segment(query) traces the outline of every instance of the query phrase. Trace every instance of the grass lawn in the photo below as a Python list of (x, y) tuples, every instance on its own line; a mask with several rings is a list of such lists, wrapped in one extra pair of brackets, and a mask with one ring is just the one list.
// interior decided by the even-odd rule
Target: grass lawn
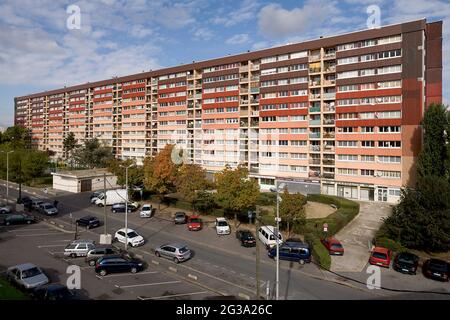
[(43, 176), (34, 179), (27, 183), (28, 186), (33, 187), (39, 188), (48, 187), (52, 187), (53, 182), (52, 178), (54, 177), (52, 176)]
[(0, 300), (24, 300), (28, 299), (28, 296), (16, 288), (12, 286), (11, 286), (9, 282), (2, 278), (0, 278)]

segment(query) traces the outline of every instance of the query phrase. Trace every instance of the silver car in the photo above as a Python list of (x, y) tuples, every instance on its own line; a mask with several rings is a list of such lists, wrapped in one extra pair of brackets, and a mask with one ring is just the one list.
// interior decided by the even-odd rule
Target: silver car
[(49, 216), (52, 215), (56, 215), (58, 212), (57, 208), (54, 205), (50, 203), (43, 203), (39, 205), (39, 212), (41, 212), (41, 213)]
[(39, 210), (40, 209), (40, 205), (44, 203), (44, 201), (39, 199), (32, 199), (32, 208), (36, 210)]
[(64, 252), (64, 256), (69, 256), (73, 258), (87, 256), (88, 252), (94, 249), (95, 245), (93, 240), (76, 240), (71, 243), (65, 247)]
[(0, 214), (4, 214), (12, 212), (11, 211), (11, 207), (4, 203), (0, 203)]
[(175, 243), (171, 244), (165, 244), (160, 246), (155, 249), (155, 255), (158, 257), (162, 257), (170, 259), (177, 263), (188, 260), (191, 256), (191, 252), (190, 249), (188, 249), (187, 245), (178, 243)]
[(50, 283), (48, 278), (39, 267), (31, 263), (25, 263), (8, 268), (6, 275), (8, 280), (14, 283), (20, 287), (26, 289), (32, 289), (45, 284)]

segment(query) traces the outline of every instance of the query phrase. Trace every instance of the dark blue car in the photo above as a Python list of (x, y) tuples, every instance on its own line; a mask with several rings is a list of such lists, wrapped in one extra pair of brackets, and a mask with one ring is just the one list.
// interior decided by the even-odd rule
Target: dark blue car
[[(285, 242), (280, 245), (280, 249), (279, 256), (280, 260), (285, 260), (299, 262), (300, 264), (311, 263), (311, 252), (310, 247), (306, 244), (295, 242)], [(268, 256), (271, 258), (276, 259), (276, 247), (275, 247), (268, 251)]]

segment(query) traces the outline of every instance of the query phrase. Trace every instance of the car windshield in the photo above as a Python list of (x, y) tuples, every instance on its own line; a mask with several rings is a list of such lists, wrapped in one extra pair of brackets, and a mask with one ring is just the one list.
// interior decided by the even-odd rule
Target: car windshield
[(131, 238), (138, 237), (139, 235), (134, 231), (128, 233), (128, 237)]
[(183, 254), (184, 253), (188, 251), (188, 248), (187, 247), (183, 247), (179, 249), (179, 252)]
[(176, 213), (176, 217), (179, 218), (184, 218), (185, 214), (183, 213)]
[(342, 248), (342, 245), (337, 243), (335, 243), (330, 246), (333, 248), (338, 249)]
[(25, 270), (22, 271), (22, 278), (27, 278), (36, 276), (42, 273), (41, 272), (37, 267), (36, 267), (35, 267)]
[(48, 205), (44, 205), (44, 209), (50, 209), (54, 208), (54, 206), (50, 204)]
[(431, 268), (435, 270), (444, 271), (444, 272), (447, 271), (447, 265), (444, 263), (435, 261), (431, 261), (429, 265), (430, 267)]
[(382, 259), (386, 259), (387, 257), (387, 255), (385, 253), (375, 252), (371, 255), (375, 258)]
[(195, 223), (199, 223), (202, 221), (200, 219), (196, 218), (192, 218), (190, 221), (190, 222)]
[(151, 208), (151, 206), (147, 205), (145, 205), (141, 208), (144, 210), (150, 210)]
[(228, 225), (226, 221), (219, 221), (218, 224), (218, 226), (223, 227), (229, 226)]
[[(270, 240), (275, 240), (275, 235), (273, 234), (270, 235)], [(282, 239), (281, 234), (278, 235), (278, 236), (280, 240)]]
[(242, 237), (248, 239), (253, 239), (253, 237), (251, 233), (247, 232), (245, 233), (243, 233)]

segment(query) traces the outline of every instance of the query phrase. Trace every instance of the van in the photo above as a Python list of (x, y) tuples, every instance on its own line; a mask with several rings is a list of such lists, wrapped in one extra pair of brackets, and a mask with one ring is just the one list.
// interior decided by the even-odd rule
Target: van
[[(275, 246), (276, 246), (277, 243), (275, 235), (275, 227), (273, 226), (263, 226), (259, 229), (258, 234), (259, 240), (265, 245), (267, 249), (269, 249)], [(279, 233), (278, 235), (279, 239), (278, 242), (280, 245), (283, 241), (283, 238), (281, 233)]]
[[(297, 242), (286, 242), (279, 246), (279, 256), (280, 260), (285, 260), (299, 262), (300, 264), (311, 263), (311, 251), (309, 245)], [(273, 248), (269, 250), (268, 255), (271, 258), (276, 259), (277, 248)]]

